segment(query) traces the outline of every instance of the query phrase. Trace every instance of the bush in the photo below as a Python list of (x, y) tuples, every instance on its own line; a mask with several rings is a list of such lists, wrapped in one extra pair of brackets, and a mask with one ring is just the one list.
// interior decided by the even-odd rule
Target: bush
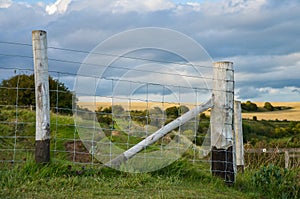
[(252, 101), (247, 101), (246, 103), (242, 103), (241, 105), (242, 111), (247, 112), (254, 112), (258, 110), (258, 106), (254, 103), (250, 102)]
[(275, 166), (271, 164), (272, 165), (261, 167), (260, 170), (255, 173), (253, 177), (253, 185), (264, 195), (271, 198), (298, 198), (300, 197), (299, 190), (300, 190), (299, 177), (297, 171), (293, 170), (291, 170), (283, 169), (277, 166)]
[(274, 109), (274, 108), (270, 102), (265, 102), (264, 107), (266, 109), (269, 111), (273, 111)]

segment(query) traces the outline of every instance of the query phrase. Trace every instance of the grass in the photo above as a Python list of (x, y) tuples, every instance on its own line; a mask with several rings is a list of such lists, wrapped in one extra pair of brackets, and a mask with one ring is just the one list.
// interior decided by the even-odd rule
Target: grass
[[(83, 168), (81, 165), (67, 161), (65, 153), (57, 154), (52, 162), (46, 165), (38, 165), (34, 163), (31, 153), (25, 152), (19, 157), (15, 157), (26, 161), (20, 164), (0, 163), (0, 198), (271, 198), (275, 195), (258, 188), (253, 181), (257, 168), (251, 168), (254, 170), (248, 170), (243, 174), (238, 174), (236, 183), (231, 186), (226, 185), (222, 180), (211, 176), (207, 168), (203, 168), (203, 165), (193, 164), (184, 159), (179, 160), (168, 166), (160, 170), (154, 172), (137, 174), (120, 172), (105, 167), (88, 165)], [(2, 133), (6, 132), (5, 136), (13, 136), (15, 132), (28, 136), (34, 136), (34, 112), (20, 109), (18, 112), (18, 120), (25, 123), (17, 126), (14, 122), (16, 114), (14, 110), (8, 110), (2, 109), (0, 114), (1, 120), (7, 123), (0, 125)], [(64, 142), (78, 137), (73, 125), (73, 117), (51, 114), (51, 122), (53, 141), (57, 150), (65, 150)], [(0, 148), (4, 149), (12, 147), (11, 142), (15, 139), (0, 139)], [(299, 169), (295, 169), (290, 181), (282, 181), (285, 182), (296, 182), (300, 177)], [(274, 185), (267, 185), (266, 190), (274, 190), (279, 189)], [(24, 147), (28, 140), (24, 139), (19, 148)], [(2, 151), (0, 157), (7, 157)], [(278, 125), (288, 125), (284, 123), (278, 123)], [(259, 161), (251, 163), (255, 166)], [(33, 148), (33, 143), (29, 146)]]
[(194, 165), (185, 160), (180, 160), (170, 166), (156, 172), (139, 174), (125, 173), (103, 167), (83, 168), (78, 165), (69, 164), (65, 162), (57, 162), (46, 165), (37, 165), (31, 161), (26, 162), (25, 164), (17, 165), (12, 168), (8, 165), (2, 167), (0, 171), (0, 198), (257, 198), (261, 195), (250, 189), (242, 189), (237, 186), (228, 186), (221, 180), (213, 177), (201, 171)]

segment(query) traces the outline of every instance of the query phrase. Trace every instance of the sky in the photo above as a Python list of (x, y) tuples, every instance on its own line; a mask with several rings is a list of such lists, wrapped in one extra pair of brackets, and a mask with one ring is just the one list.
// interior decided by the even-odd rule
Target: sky
[[(214, 61), (227, 60), (234, 62), (235, 78), (235, 94), (237, 99), (244, 101), (248, 100), (255, 101), (300, 101), (300, 0), (283, 0), (279, 1), (271, 0), (175, 0), (59, 0), (36, 1), (32, 0), (0, 0), (0, 54), (16, 54), (24, 56), (32, 56), (32, 50), (27, 45), (17, 46), (1, 43), (1, 41), (31, 44), (31, 31), (38, 29), (46, 30), (48, 35), (48, 45), (61, 48), (74, 49), (85, 51), (90, 51), (101, 42), (115, 34), (135, 28), (150, 27), (158, 27), (171, 29), (187, 35), (203, 46)], [(12, 58), (5, 56), (0, 56), (0, 67), (32, 67), (32, 60), (20, 57)], [(72, 60), (76, 62), (82, 62), (87, 54), (76, 54), (69, 52), (63, 52), (53, 49), (48, 49), (49, 58)], [(49, 65), (53, 64), (52, 69), (75, 73), (78, 68), (49, 61)], [(0, 70), (0, 78), (6, 78), (6, 70)], [(68, 81), (67, 77), (63, 80)]]

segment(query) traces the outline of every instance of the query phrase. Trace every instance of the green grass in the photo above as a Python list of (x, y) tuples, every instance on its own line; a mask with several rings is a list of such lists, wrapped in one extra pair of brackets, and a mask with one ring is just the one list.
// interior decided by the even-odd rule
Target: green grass
[[(297, 179), (300, 179), (300, 171), (296, 169), (285, 175), (282, 180), (283, 184), (268, 184), (262, 189), (258, 187), (260, 180), (266, 175), (258, 169), (259, 165), (266, 166), (270, 158), (250, 159), (256, 162), (251, 162), (252, 170), (248, 170), (243, 174), (238, 174), (236, 183), (231, 186), (226, 185), (221, 179), (212, 177), (209, 171), (209, 165), (199, 164), (193, 164), (184, 159), (179, 160), (168, 166), (155, 172), (138, 174), (121, 172), (98, 165), (95, 166), (87, 165), (84, 168), (80, 165), (67, 161), (67, 153), (62, 153), (52, 154), (53, 162), (46, 165), (38, 165), (34, 163), (32, 153), (25, 150), (16, 154), (15, 159), (27, 161), (19, 164), (0, 163), (0, 198), (118, 198), (274, 198), (274, 193), (269, 191), (278, 190), (278, 186), (295, 186), (295, 189), (300, 189), (297, 183)], [(0, 130), (1, 136), (13, 136), (16, 132), (17, 135), (32, 136), (32, 138), (17, 140), (16, 148), (34, 148), (34, 128), (35, 115), (34, 111), (24, 110), (20, 109), (17, 113), (19, 122), (25, 122), (16, 126), (14, 122), (16, 117), (16, 113), (14, 109), (0, 109), (0, 120), (5, 123), (0, 124)], [(51, 144), (52, 149), (61, 150), (65, 150), (65, 143), (70, 140), (79, 138), (74, 126), (73, 118), (69, 116), (51, 114), (51, 133), (52, 137)], [(277, 126), (282, 127), (286, 127), (290, 124), (288, 122), (252, 121), (245, 121), (249, 128), (249, 134), (253, 134), (257, 135), (254, 129), (260, 131), (259, 136), (267, 136), (267, 131)], [(4, 158), (9, 159), (13, 158), (13, 153), (5, 150), (14, 148), (14, 139), (0, 139), (0, 149), (5, 149), (0, 153), (0, 161)], [(123, 136), (115, 136), (111, 137), (117, 142), (126, 141), (127, 137), (120, 132)], [(187, 152), (183, 155), (187, 158), (194, 155)], [(285, 142), (290, 142), (286, 137), (280, 138)], [(258, 171), (257, 177), (256, 181), (252, 179)], [(131, 140), (136, 143), (139, 140)], [(277, 162), (279, 158), (275, 158)]]
[(161, 170), (150, 173), (144, 173), (136, 174), (119, 172), (108, 168), (103, 167), (83, 168), (78, 165), (68, 164), (65, 162), (57, 162), (46, 165), (37, 165), (33, 162), (29, 161), (25, 164), (16, 165), (12, 167), (8, 165), (1, 165), (0, 176), (0, 198), (257, 198), (261, 196), (253, 190), (243, 190), (234, 186), (227, 186), (222, 180), (212, 177), (208, 173), (198, 170), (198, 167), (185, 160), (181, 160)]
[(289, 170), (285, 170), (275, 166), (262, 167), (258, 170), (248, 170), (243, 174), (239, 173), (235, 184), (231, 185), (226, 185), (221, 179), (211, 176), (209, 172), (204, 172), (199, 165), (191, 163), (183, 158), (168, 166), (155, 172), (147, 173), (127, 173), (114, 170), (100, 165), (88, 166), (83, 167), (66, 161), (55, 161), (45, 165), (37, 165), (30, 158), (26, 163), (13, 165), (7, 164), (0, 164), (0, 198), (247, 198), (298, 198), (300, 186), (299, 180), (300, 174), (300, 169)]
[[(21, 161), (26, 159), (28, 154), (33, 152), (34, 148), (35, 140), (35, 111), (27, 109), (15, 109), (11, 107), (1, 107), (0, 110), (0, 152), (0, 160), (10, 160)], [(66, 115), (59, 115), (51, 112), (50, 130), (51, 128), (51, 150), (58, 150), (62, 151), (66, 150), (65, 148), (65, 144), (68, 140), (79, 139), (77, 131), (75, 130), (73, 117)], [(66, 153), (55, 154), (63, 159), (66, 159)], [(15, 153), (13, 149), (18, 150)]]

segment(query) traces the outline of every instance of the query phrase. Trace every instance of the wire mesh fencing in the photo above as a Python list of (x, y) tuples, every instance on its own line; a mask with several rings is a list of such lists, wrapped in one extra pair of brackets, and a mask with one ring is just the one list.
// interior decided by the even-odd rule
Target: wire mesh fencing
[[(81, 164), (97, 165), (102, 164), (110, 166), (109, 162), (151, 135), (160, 130), (209, 99), (213, 90), (212, 80), (229, 81), (212, 76), (213, 66), (201, 64), (191, 65), (185, 61), (160, 51), (156, 52), (151, 51), (139, 52), (121, 56), (110, 53), (103, 53), (53, 47), (48, 47), (49, 53), (49, 77), (50, 109), (51, 157), (53, 161), (68, 161)], [(0, 66), (1, 74), (0, 126), (1, 130), (0, 139), (0, 162), (23, 162), (34, 155), (35, 135), (35, 96), (34, 73), (32, 63), (28, 62), (32, 57), (29, 52), (26, 56), (9, 52), (5, 53), (0, 52), (1, 57), (17, 58), (32, 67), (14, 67), (12, 62), (8, 67)], [(129, 167), (118, 169), (136, 172), (152, 171), (166, 166), (182, 157), (198, 164), (201, 170), (210, 172), (212, 160), (211, 153), (210, 108), (204, 112), (197, 113), (188, 121), (179, 125), (150, 145), (144, 146), (142, 150), (129, 160)], [(12, 42), (2, 42), (2, 45), (16, 46), (14, 48), (26, 47), (30, 52), (32, 45)], [(103, 59), (107, 57), (114, 57), (114, 62), (107, 66), (96, 60), (93, 60), (94, 56)], [(56, 51), (66, 54), (69, 59), (51, 57)], [(153, 59), (153, 53), (170, 57), (170, 59), (159, 60)], [(90, 56), (90, 60), (80, 61), (78, 57)], [(214, 89), (220, 92), (228, 92), (225, 88)], [(218, 150), (225, 153), (226, 158), (229, 151), (224, 150)], [(234, 137), (228, 137), (227, 139), (233, 142)], [(219, 159), (220, 162), (225, 162), (229, 159)], [(231, 151), (231, 155), (235, 156), (235, 151)]]

